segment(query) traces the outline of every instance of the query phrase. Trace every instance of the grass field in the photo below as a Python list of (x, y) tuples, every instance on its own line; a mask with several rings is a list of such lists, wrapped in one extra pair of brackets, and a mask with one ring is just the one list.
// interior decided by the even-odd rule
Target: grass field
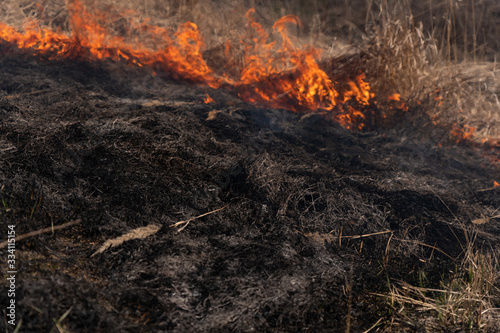
[[(382, 110), (385, 102), (390, 107), (389, 97), (399, 95), (398, 100), (420, 113), (437, 124), (449, 126), (456, 131), (456, 135), (466, 138), (472, 146), (479, 147), (486, 145), (498, 148), (493, 151), (497, 154), (500, 141), (500, 66), (497, 62), (500, 51), (500, 3), (495, 0), (476, 1), (472, 0), (430, 0), (420, 1), (402, 0), (398, 1), (378, 0), (353, 0), (306, 1), (298, 0), (289, 1), (251, 0), (244, 1), (214, 0), (184, 0), (180, 1), (162, 0), (134, 0), (112, 1), (82, 0), (89, 12), (95, 9), (108, 14), (108, 18), (98, 18), (105, 28), (115, 36), (125, 36), (134, 22), (146, 22), (150, 25), (176, 30), (182, 23), (190, 21), (196, 24), (204, 41), (203, 57), (212, 68), (233, 66), (228, 72), (240, 74), (242, 70), (243, 55), (246, 44), (242, 41), (248, 32), (249, 21), (244, 18), (249, 8), (255, 8), (255, 21), (267, 28), (272, 26), (279, 18), (288, 15), (296, 15), (302, 23), (295, 25), (291, 23), (290, 27), (295, 49), (306, 49), (311, 46), (320, 51), (322, 57), (319, 61), (322, 65), (329, 64), (335, 68), (337, 59), (341, 69), (356, 58), (356, 68), (364, 73), (378, 104)], [(439, 211), (439, 218), (449, 214), (447, 218), (457, 229), (450, 229), (456, 242), (455, 249), (461, 249), (458, 258), (451, 258), (455, 268), (441, 275), (439, 281), (435, 281), (436, 272), (428, 272), (424, 269), (411, 273), (418, 277), (412, 281), (398, 281), (396, 277), (387, 276), (387, 285), (384, 291), (374, 290), (371, 296), (383, 299), (386, 308), (370, 315), (380, 318), (368, 331), (416, 331), (426, 326), (430, 331), (438, 331), (444, 327), (462, 328), (470, 330), (493, 329), (500, 327), (498, 312), (499, 274), (498, 251), (483, 247), (484, 243), (477, 242), (479, 232), (475, 227), (498, 220), (498, 207), (489, 207), (497, 201), (488, 197), (483, 206), (469, 202), (461, 217), (454, 216), (454, 211), (460, 211), (459, 196), (461, 189), (455, 190), (461, 186), (454, 184), (454, 192), (448, 199), (459, 207), (449, 208), (442, 197), (443, 193), (439, 194), (429, 187), (430, 195), (424, 185), (427, 180), (419, 180), (418, 190), (422, 197), (422, 205), (445, 205), (446, 212)], [(315, 202), (317, 193), (311, 190), (310, 200), (300, 186), (306, 187), (306, 172), (298, 174), (296, 179), (283, 172), (276, 161), (264, 154), (248, 162), (247, 173), (243, 173), (262, 194), (266, 198), (272, 203), (275, 196), (284, 195), (285, 183), (298, 192), (275, 201), (276, 217), (283, 211), (297, 209), (307, 203), (305, 212), (289, 215), (297, 218), (296, 222), (310, 211), (316, 211)], [(4, 0), (0, 9), (0, 21), (12, 26), (21, 31), (32, 21), (36, 20), (40, 27), (45, 27), (68, 34), (71, 29), (67, 3), (72, 1), (57, 0), (36, 2), (29, 0)], [(360, 208), (353, 204), (353, 209), (360, 209), (360, 216), (351, 219), (349, 209), (342, 206), (347, 198), (315, 183), (328, 199), (324, 205), (330, 217), (345, 213), (347, 217), (342, 222), (349, 226), (359, 217), (361, 221), (366, 215), (386, 226), (387, 222), (375, 202), (381, 205), (378, 198), (366, 201), (374, 206)], [(145, 102), (141, 100), (126, 110), (139, 113), (132, 120), (124, 118), (123, 123), (117, 122), (116, 126), (125, 133), (116, 140), (121, 140), (130, 134), (132, 142), (124, 141), (122, 147), (135, 146), (134, 136), (150, 139), (145, 133), (155, 126), (145, 122), (144, 127), (137, 130), (134, 122), (143, 122), (142, 116), (137, 110), (143, 107), (152, 114), (157, 111), (158, 102)], [(24, 220), (35, 221), (42, 202), (42, 196), (34, 199), (34, 192), (26, 193), (26, 198), (19, 198), (19, 189), (16, 195), (4, 192), (4, 187), (0, 184), (2, 197), (17, 202), (28, 202), (25, 208), (16, 207), (18, 212), (23, 210)], [(381, 272), (388, 271), (386, 266), (390, 260), (397, 260), (397, 254), (404, 238), (412, 229), (408, 226), (401, 239), (393, 240), (391, 246), (392, 230), (387, 241), (387, 254), (380, 260)], [(320, 232), (304, 235), (327, 248), (332, 243), (338, 244), (340, 250), (342, 237), (352, 237), (347, 240), (359, 238), (343, 235), (341, 228), (339, 234)], [(351, 332), (351, 308), (357, 296), (352, 296), (352, 272), (350, 281), (345, 284), (341, 298), (346, 300), (344, 332)], [(120, 109), (113, 109), (118, 103), (113, 100), (117, 96), (111, 95), (102, 98), (109, 106), (109, 118), (126, 116), (120, 114)], [(162, 83), (156, 83), (155, 90), (146, 85), (158, 79), (147, 78), (141, 88), (145, 95), (161, 94)], [(205, 126), (206, 122), (191, 119), (187, 120), (169, 115), (166, 127), (170, 121), (177, 122), (182, 126), (192, 121), (197, 126), (188, 124), (185, 128), (196, 128), (200, 123)], [(234, 48), (230, 64), (223, 63), (220, 56), (229, 41)], [(3, 221), (12, 222), (16, 217), (6, 200), (1, 215)], [(450, 257), (433, 244), (419, 244), (415, 237), (411, 246), (421, 246), (431, 251), (430, 259), (437, 252), (442, 251), (441, 255)], [(23, 95), (29, 96), (32, 92), (23, 92), (20, 96), (11, 91), (15, 88), (0, 86), (1, 91), (10, 91), (6, 97), (10, 102)], [(200, 139), (191, 139), (194, 133), (181, 133), (178, 137), (185, 141), (179, 151)], [(140, 160), (137, 165), (162, 158), (158, 152), (160, 148)], [(372, 180), (367, 178), (362, 181), (365, 185), (357, 187), (353, 185), (353, 190), (366, 191), (366, 196), (371, 195), (369, 188), (364, 182), (368, 183)], [(373, 170), (391, 170), (392, 166), (385, 165), (380, 161), (375, 161)], [(107, 140), (103, 143), (106, 154), (101, 154), (111, 160), (114, 154), (107, 154), (107, 149), (114, 153), (112, 146)], [(477, 210), (484, 216), (475, 216), (471, 224), (464, 221), (463, 216), (470, 215)], [(46, 213), (42, 219), (44, 223), (33, 223), (41, 229), (47, 228), (48, 216), (52, 213)], [(82, 93), (82, 100), (87, 101), (95, 97), (89, 88), (84, 88), (89, 90)], [(116, 231), (122, 229), (111, 223), (109, 229), (103, 228), (119, 238)], [(463, 190), (472, 202), (476, 192), (468, 188)], [(194, 107), (191, 111), (190, 106), (178, 108), (190, 114), (200, 111)], [(5, 150), (0, 150), (1, 153), (9, 154), (17, 149), (5, 144)], [(406, 135), (397, 132), (396, 136), (402, 145), (405, 144)], [(492, 154), (492, 170), (500, 161), (499, 156)], [(84, 132), (91, 128), (97, 128), (102, 125), (99, 120), (86, 127)], [(208, 127), (207, 132), (226, 133), (215, 125), (214, 128)], [(208, 156), (212, 153), (210, 144), (206, 144), (207, 150), (198, 154)], [(218, 110), (211, 110), (213, 118), (206, 118), (213, 121), (219, 113), (225, 112)], [(130, 170), (125, 176), (135, 175), (135, 165), (131, 163)], [(110, 133), (115, 129), (115, 121), (104, 129)], [(141, 145), (132, 149), (149, 152), (149, 148)], [(412, 180), (405, 179), (402, 186), (413, 186)], [(60, 207), (73, 206), (62, 198)], [(155, 144), (162, 148), (162, 141), (155, 136)], [(232, 124), (242, 120), (236, 117), (227, 121)], [(377, 234), (371, 230), (363, 233), (370, 237)], [(22, 110), (31, 110), (27, 105), (20, 102)], [(392, 159), (397, 161), (396, 153), (387, 153)], [(23, 81), (19, 89), (23, 89), (30, 84)], [(428, 194), (434, 198), (428, 202), (423, 199)], [(422, 155), (431, 158), (436, 157), (425, 151)], [(96, 78), (99, 70), (89, 70)], [(2, 142), (10, 142), (12, 136), (5, 137)], [(451, 155), (446, 151), (436, 159)], [(94, 179), (85, 173), (81, 179)], [(374, 145), (373, 151), (378, 149), (373, 140), (368, 145)], [(75, 163), (75, 170), (79, 170), (81, 162)], [(86, 86), (102, 87), (94, 82)], [(124, 156), (129, 156), (130, 151), (123, 149)], [(411, 197), (404, 188), (408, 201), (411, 202)], [(44, 93), (44, 90), (34, 90), (35, 94)], [(94, 134), (100, 140), (106, 135)], [(155, 208), (159, 211), (163, 209), (159, 203)], [(84, 155), (88, 149), (79, 147)], [(325, 170), (331, 165), (326, 159)], [(146, 164), (153, 169), (158, 169), (153, 164)], [(177, 179), (184, 179), (185, 175), (179, 174)], [(155, 216), (154, 209), (146, 213)], [(420, 173), (416, 166), (411, 172)], [(322, 195), (319, 193), (317, 201), (321, 202)], [(12, 73), (13, 80), (21, 80)], [(321, 177), (326, 177), (331, 171), (325, 172)], [(347, 171), (345, 177), (350, 179), (351, 175)], [(387, 205), (384, 209), (390, 210), (393, 206)], [(92, 236), (88, 239), (95, 239), (95, 234), (89, 232)], [(363, 246), (362, 242), (358, 252), (361, 254)], [(418, 147), (419, 141), (410, 142)], [(295, 206), (288, 202), (296, 199)], [(477, 171), (470, 166), (471, 174)], [(283, 118), (279, 120), (288, 123), (288, 119)], [(450, 177), (450, 182), (460, 178)], [(276, 38), (276, 34), (271, 34), (270, 39)], [(284, 144), (291, 144), (280, 137)], [(70, 119), (78, 124), (78, 118)], [(61, 159), (73, 159), (70, 155)], [(188, 165), (196, 165), (196, 160), (193, 156), (194, 162)], [(489, 211), (481, 211), (487, 205)], [(137, 181), (138, 187), (142, 186), (141, 181)], [(394, 249), (396, 240), (400, 244)], [(75, 131), (82, 131), (77, 125)], [(186, 153), (186, 160), (192, 157)], [(61, 167), (60, 173), (67, 172)], [(456, 235), (455, 230), (460, 230), (460, 234)], [(331, 132), (324, 130), (325, 136)], [(127, 70), (118, 69), (124, 74)], [(58, 122), (53, 128), (61, 126)], [(88, 185), (86, 180), (80, 184)], [(348, 148), (356, 145), (349, 143)], [(75, 134), (79, 146), (79, 137)], [(442, 185), (443, 190), (449, 185)], [(95, 190), (89, 197), (94, 197)], [(402, 212), (406, 207), (399, 207)], [(119, 247), (124, 242), (117, 242)], [(134, 35), (125, 37), (133, 39)], [(30, 132), (29, 125), (25, 131)], [(362, 201), (361, 194), (357, 200)], [(167, 106), (174, 109), (178, 106)], [(106, 87), (105, 91), (113, 91)], [(464, 143), (458, 139), (456, 143)], [(16, 157), (8, 157), (14, 161)], [(16, 188), (12, 184), (11, 191)], [(136, 202), (143, 200), (141, 196)], [(231, 213), (239, 217), (239, 213)], [(399, 201), (395, 198), (394, 205)], [(37, 103), (43, 103), (41, 98)], [(167, 116), (160, 114), (159, 118)], [(389, 194), (377, 188), (382, 193)], [(115, 195), (121, 198), (121, 193)], [(214, 141), (217, 146), (221, 143)], [(78, 159), (85, 160), (86, 156)], [(238, 173), (235, 178), (242, 176)], [(114, 195), (109, 197), (116, 200)], [(110, 221), (120, 220), (111, 218)], [(239, 189), (230, 189), (235, 192)], [(316, 155), (321, 155), (320, 150)], [(183, 264), (176, 263), (179, 267)], [(151, 171), (152, 175), (157, 171)], [(432, 274), (433, 278), (427, 278)], [(89, 252), (90, 247), (85, 250)]]

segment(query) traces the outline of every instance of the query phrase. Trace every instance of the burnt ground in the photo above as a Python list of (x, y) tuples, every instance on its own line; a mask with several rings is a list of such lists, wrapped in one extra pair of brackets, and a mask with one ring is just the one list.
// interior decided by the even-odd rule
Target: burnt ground
[[(400, 280), (415, 284), (424, 271), (427, 285), (436, 287), (457, 266), (465, 241), (465, 232), (477, 231), (476, 246), (486, 251), (499, 251), (499, 218), (477, 226), (471, 220), (492, 215), (500, 206), (499, 190), (481, 191), (500, 178), (500, 170), (471, 146), (439, 145), (437, 135), (419, 125), (420, 118), (408, 116), (389, 128), (353, 133), (315, 113), (307, 117), (283, 110), (264, 109), (244, 103), (229, 92), (213, 90), (156, 76), (145, 70), (107, 63), (95, 64), (40, 60), (23, 55), (2, 56), (0, 67), (0, 169), (2, 241), (6, 238), (7, 224), (15, 223), (17, 235), (79, 219), (81, 224), (17, 242), (17, 320), (22, 319), (21, 332), (48, 332), (69, 309), (60, 325), (68, 332), (328, 332), (344, 332), (349, 319), (351, 332), (362, 332), (382, 318), (389, 318), (391, 310), (384, 298), (373, 294), (388, 292), (388, 284)], [(151, 223), (162, 227), (155, 235), (130, 241), (90, 257), (107, 240)], [(225, 209), (193, 221), (180, 233), (169, 225), (228, 205)], [(418, 319), (401, 323), (403, 329), (423, 331)], [(218, 103), (202, 104), (207, 90)], [(0, 330), (10, 332), (3, 309)], [(348, 237), (386, 231), (392, 232), (352, 239)], [(0, 304), (8, 304), (7, 292), (0, 292)], [(382, 320), (376, 329), (388, 328), (389, 319)], [(499, 328), (493, 324), (484, 329), (493, 332)], [(459, 327), (440, 328), (455, 332)]]

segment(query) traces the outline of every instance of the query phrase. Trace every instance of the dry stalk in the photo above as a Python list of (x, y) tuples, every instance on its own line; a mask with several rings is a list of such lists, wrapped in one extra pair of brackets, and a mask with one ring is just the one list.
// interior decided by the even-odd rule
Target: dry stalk
[(437, 251), (441, 253), (455, 262), (456, 258), (454, 258), (442, 250), (434, 246), (417, 241), (413, 240), (409, 240), (405, 239), (393, 238), (401, 242), (408, 242), (416, 244), (422, 246), (430, 248)]
[(499, 190), (500, 188), (500, 187), (496, 186), (492, 187), (483, 189), (477, 190), (477, 192), (484, 192), (488, 191)]
[(186, 220), (180, 221), (169, 226), (172, 227), (178, 227), (182, 225), (177, 231), (178, 232), (179, 232), (186, 228), (189, 224), (192, 221), (200, 218), (217, 212), (222, 210), (226, 208), (229, 204), (226, 205), (218, 209), (205, 213), (190, 219)]
[[(66, 223), (61, 225), (48, 227), (40, 230), (34, 231), (15, 237), (15, 241), (17, 242), (31, 237), (51, 232), (62, 229), (81, 223), (81, 219), (77, 219), (77, 220), (69, 222)], [(8, 241), (3, 241), (5, 242), (0, 243), (0, 250), (8, 245)]]
[(347, 297), (348, 297), (347, 311), (346, 320), (346, 324), (345, 333), (350, 333), (352, 314), (352, 309), (353, 289), (353, 265), (351, 262), (351, 265), (349, 273), (349, 281), (347, 287), (348, 293)]
[[(143, 239), (155, 234), (163, 227), (161, 226), (153, 224), (146, 226), (137, 228), (127, 233), (116, 238), (105, 241), (98, 250), (91, 255), (91, 258), (98, 254), (102, 253), (109, 248), (116, 247), (128, 241), (136, 239)], [(174, 224), (170, 225), (170, 227), (177, 227), (182, 226), (177, 231), (179, 232), (188, 226), (191, 221), (195, 220), (222, 210), (230, 204), (228, 204), (220, 208), (203, 214), (188, 220), (180, 221)]]
[(43, 93), (53, 91), (49, 89), (43, 89), (45, 90), (41, 90), (25, 93), (21, 93), (9, 95), (4, 96), (4, 98), (9, 99), (13, 99), (17, 98), (24, 97), (41, 93)]
[(338, 240), (340, 247), (341, 245), (341, 239), (358, 239), (390, 233), (394, 231), (389, 230), (373, 233), (358, 235), (342, 235), (342, 228), (339, 235), (335, 236), (332, 232), (328, 233), (320, 233), (316, 232), (306, 233), (301, 233), (306, 237), (314, 240), (321, 243), (325, 243), (326, 242), (331, 243)]

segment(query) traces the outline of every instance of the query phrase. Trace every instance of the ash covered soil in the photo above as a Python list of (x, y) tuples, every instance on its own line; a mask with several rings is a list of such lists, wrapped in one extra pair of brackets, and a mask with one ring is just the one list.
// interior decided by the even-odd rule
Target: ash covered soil
[[(388, 293), (388, 281), (417, 281), (419, 272), (426, 271), (429, 285), (435, 285), (458, 264), (451, 258), (461, 258), (466, 232), (477, 231), (476, 247), (498, 253), (499, 218), (478, 226), (470, 222), (500, 208), (499, 190), (481, 191), (500, 178), (500, 170), (471, 146), (437, 145), (437, 135), (421, 124), (428, 121), (417, 116), (400, 118), (394, 126), (354, 133), (318, 114), (308, 115), (256, 107), (240, 101), (230, 92), (213, 90), (152, 75), (148, 70), (107, 63), (55, 62), (14, 55), (3, 56), (0, 66), (0, 183), (2, 236), (6, 234), (8, 224), (15, 223), (17, 235), (80, 219), (81, 224), (17, 242), (17, 320), (22, 319), (21, 332), (48, 332), (67, 310), (69, 314), (60, 324), (67, 332), (299, 332), (341, 332), (349, 325), (352, 332), (362, 332), (392, 311), (383, 297), (373, 295)], [(92, 256), (104, 242), (151, 223), (162, 227), (157, 233), (144, 239), (135, 239)], [(228, 206), (221, 210), (194, 220), (182, 231), (170, 225)], [(409, 330), (420, 330), (418, 319), (401, 324)], [(217, 103), (203, 104), (206, 91)], [(0, 304), (8, 303), (7, 292), (0, 292)], [(0, 326), (7, 326), (4, 307)], [(376, 329), (384, 329), (385, 319)]]

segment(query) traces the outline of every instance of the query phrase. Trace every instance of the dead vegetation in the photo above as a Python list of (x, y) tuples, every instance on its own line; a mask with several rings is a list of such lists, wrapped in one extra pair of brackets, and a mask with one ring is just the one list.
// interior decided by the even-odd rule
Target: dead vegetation
[[(471, 150), (437, 149), (437, 141), (410, 132), (357, 135), (348, 133), (314, 113), (305, 118), (241, 105), (202, 105), (205, 94), (152, 78), (135, 85), (145, 73), (116, 68), (125, 78), (114, 80), (105, 68), (62, 63), (67, 74), (53, 74), (49, 68), (27, 79), (23, 70), (2, 76), (0, 112), (4, 116), (0, 149), (3, 166), (0, 181), (4, 184), (2, 221), (22, 220), (26, 233), (33, 229), (48, 232), (50, 220), (64, 221), (77, 216), (84, 224), (67, 238), (89, 244), (70, 245), (48, 236), (24, 245), (23, 251), (50, 246), (61, 250), (74, 249), (77, 260), (93, 260), (90, 267), (103, 282), (96, 291), (93, 281), (85, 278), (79, 281), (78, 306), (72, 307), (73, 276), (54, 271), (27, 267), (26, 305), (36, 307), (42, 296), (54, 303), (54, 309), (24, 311), (36, 328), (47, 327), (46, 317), (59, 318), (71, 328), (81, 328), (90, 316), (105, 312), (88, 330), (139, 329), (146, 327), (184, 331), (252, 328), (258, 330), (338, 329), (368, 331), (417, 331), (423, 327), (438, 332), (445, 328), (493, 331), (499, 329), (499, 269), (495, 222), (498, 188), (490, 188), (495, 167), (479, 168), (481, 156)], [(245, 30), (242, 18), (248, 7), (256, 6), (258, 20), (269, 25), (284, 14), (297, 14), (304, 24), (295, 32), (301, 45), (313, 44), (323, 50), (323, 60), (357, 58), (381, 105), (391, 94), (400, 93), (403, 102), (437, 122), (474, 129), (474, 140), (496, 142), (500, 137), (500, 71), (496, 62), (498, 51), (498, 6), (495, 1), (312, 1), (131, 1), (86, 1), (86, 5), (113, 11), (128, 7), (130, 19), (151, 18), (151, 23), (174, 28), (184, 21), (196, 22), (205, 38), (207, 62), (228, 41), (237, 41)], [(40, 6), (31, 1), (8, 1), (0, 9), (2, 20), (21, 28), (27, 18), (35, 18), (53, 28), (69, 29), (64, 1), (50, 1)], [(183, 233), (160, 232), (161, 225), (173, 225), (185, 229)], [(189, 223), (205, 212), (219, 212), (202, 223)], [(72, 258), (60, 264), (60, 268), (85, 267)], [(225, 93), (210, 92), (220, 100), (241, 103)], [(13, 59), (6, 59), (10, 68), (22, 68)], [(474, 225), (456, 224), (456, 215)], [(50, 287), (62, 295), (46, 295)], [(84, 308), (87, 297), (96, 303)], [(232, 201), (227, 210), (215, 209)], [(366, 290), (377, 298), (367, 299)]]
[[(440, 122), (473, 128), (474, 139), (480, 142), (488, 140), (497, 141), (500, 137), (500, 103), (498, 98), (500, 91), (499, 69), (496, 60), (497, 51), (488, 55), (477, 48), (477, 38), (472, 42), (476, 47), (470, 45), (470, 31), (459, 30), (465, 40), (457, 40), (458, 29), (464, 29), (462, 22), (458, 23), (453, 9), (459, 4), (453, 1), (448, 4), (449, 8), (445, 13), (447, 21), (444, 31), (437, 26), (427, 27), (419, 19), (423, 19), (422, 14), (414, 16), (412, 3), (408, 2), (391, 3), (387, 1), (378, 1), (378, 10), (370, 14), (372, 31), (364, 49), (367, 54), (367, 73), (370, 78), (375, 91), (384, 96), (397, 92), (411, 105), (418, 103), (425, 106), (426, 112)], [(481, 25), (483, 21), (494, 22), (495, 17), (476, 17), (476, 24)], [(447, 8), (445, 2), (431, 4), (430, 10), (436, 6), (441, 9)], [(465, 15), (469, 10), (461, 7), (460, 15)], [(496, 7), (492, 2), (488, 7), (494, 11)], [(470, 1), (465, 1), (471, 7), (477, 6)], [(496, 50), (499, 46), (492, 45)]]
[(497, 329), (500, 318), (500, 309), (497, 305), (499, 301), (498, 278), (499, 280), (498, 254), (482, 249), (477, 249), (473, 238), (466, 246), (466, 251), (454, 270), (440, 281), (438, 286), (431, 287), (426, 279), (425, 272), (421, 272), (421, 278), (418, 285), (412, 285), (402, 281), (396, 281), (391, 285), (389, 295), (379, 295), (387, 298), (391, 309), (391, 319), (390, 330), (403, 327), (417, 329), (421, 326), (434, 330), (440, 330), (444, 327), (462, 327), (468, 330), (493, 331)]

